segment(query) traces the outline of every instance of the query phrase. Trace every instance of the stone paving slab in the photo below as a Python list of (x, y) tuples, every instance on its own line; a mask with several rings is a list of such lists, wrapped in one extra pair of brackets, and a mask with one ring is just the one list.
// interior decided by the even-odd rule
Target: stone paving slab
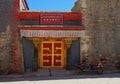
[(28, 77), (12, 78), (8, 78), (0, 79), (0, 84), (120, 84), (120, 74), (116, 73), (118, 74), (111, 74), (95, 75), (82, 75), (62, 76), (56, 77), (52, 76), (50, 77), (51, 76), (47, 77)]
[(62, 76), (75, 75), (75, 70), (71, 70), (61, 69), (51, 69), (51, 75), (54, 76)]
[[(27, 72), (23, 74), (16, 74), (4, 75), (0, 75), (0, 78), (11, 78), (18, 77), (16, 78), (23, 77), (51, 77), (49, 76), (54, 77), (64, 76), (68, 76), (81, 75), (77, 73), (76, 70), (72, 70), (60, 69), (40, 69), (36, 72)], [(103, 75), (105, 74), (109, 74), (112, 72), (110, 71), (105, 71)], [(98, 74), (89, 73), (91, 74), (86, 74), (89, 75), (96, 75)], [(119, 73), (117, 71), (113, 73)], [(83, 75), (87, 75), (85, 74), (80, 74)]]
[(40, 77), (44, 77), (57, 76), (55, 77), (60, 76), (64, 76), (75, 75), (75, 73), (76, 75), (75, 70), (71, 70), (61, 69), (40, 69), (36, 72), (27, 72), (23, 74), (16, 74), (4, 75), (0, 75), (0, 77), (9, 77), (7, 78), (12, 77), (12, 78), (15, 77), (34, 77), (35, 76)]

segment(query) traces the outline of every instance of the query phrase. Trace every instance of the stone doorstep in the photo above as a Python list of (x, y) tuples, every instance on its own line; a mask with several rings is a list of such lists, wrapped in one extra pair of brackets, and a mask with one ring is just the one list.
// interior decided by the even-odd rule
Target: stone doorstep
[(14, 78), (19, 77), (23, 77), (23, 75), (12, 74), (10, 75), (0, 75), (0, 78)]
[(37, 71), (35, 75), (38, 76), (61, 76), (70, 75), (74, 75), (72, 74), (76, 71), (72, 70), (69, 70), (61, 69), (40, 69), (39, 71), (38, 69), (38, 73)]

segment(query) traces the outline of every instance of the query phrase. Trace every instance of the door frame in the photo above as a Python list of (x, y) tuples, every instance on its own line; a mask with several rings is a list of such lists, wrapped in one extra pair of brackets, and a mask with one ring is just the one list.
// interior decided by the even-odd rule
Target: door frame
[[(39, 53), (38, 51), (38, 64), (39, 62), (38, 67), (41, 68), (65, 68), (66, 66), (66, 51), (64, 41), (60, 39), (58, 40), (51, 38), (53, 39), (49, 39), (45, 40), (47, 39), (41, 40), (41, 42), (38, 49)], [(52, 49), (54, 47), (54, 43), (58, 43), (56, 42), (61, 43), (61, 46), (62, 50), (61, 48), (62, 52), (61, 53), (62, 57), (61, 61), (62, 65), (57, 67), (58, 66), (53, 66), (53, 61), (55, 60), (52, 60), (52, 66), (51, 67), (47, 66), (49, 67), (46, 66), (43, 66), (43, 59), (42, 52), (43, 54), (42, 50), (43, 52), (42, 47), (43, 49), (43, 43), (52, 43)], [(55, 59), (53, 58), (54, 56), (53, 55), (55, 54), (52, 54), (52, 59)], [(52, 53), (54, 52), (53, 50)]]

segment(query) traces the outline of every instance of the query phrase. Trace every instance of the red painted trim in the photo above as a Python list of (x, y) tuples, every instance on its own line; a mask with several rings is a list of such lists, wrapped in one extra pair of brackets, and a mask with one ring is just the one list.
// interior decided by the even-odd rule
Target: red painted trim
[(24, 65), (22, 57), (22, 53), (19, 52), (21, 52), (20, 45), (20, 36), (19, 31), (20, 31), (18, 27), (19, 21), (20, 6), (20, 1), (18, 0), (12, 0), (14, 1), (13, 4), (13, 18), (14, 16), (13, 20), (12, 35), (12, 39), (11, 37), (12, 41), (12, 48), (11, 46), (12, 50), (12, 59), (13, 63), (12, 61), (11, 72), (14, 73), (23, 73), (23, 69), (24, 71), (23, 66), (24, 66), (23, 63)]
[(63, 14), (64, 20), (64, 21), (73, 20), (82, 20), (82, 13), (72, 12), (34, 12), (30, 11), (32, 12), (28, 11), (30, 12), (21, 12), (19, 17), (22, 21), (22, 19), (25, 20), (40, 20), (40, 15), (43, 14)]
[(20, 12), (19, 18), (23, 20), (39, 20), (40, 18), (40, 13), (38, 12)]
[(77, 30), (84, 30), (86, 29), (82, 27), (78, 28), (73, 27), (75, 28), (66, 28), (68, 27), (64, 28), (56, 27), (57, 28), (44, 27), (43, 28), (39, 27), (20, 27), (20, 30), (72, 30), (70, 31)]

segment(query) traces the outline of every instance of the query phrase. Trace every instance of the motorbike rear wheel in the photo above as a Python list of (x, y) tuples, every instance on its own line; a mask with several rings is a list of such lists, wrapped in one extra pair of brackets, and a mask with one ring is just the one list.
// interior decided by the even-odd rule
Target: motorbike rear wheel
[(103, 74), (103, 69), (99, 68), (97, 70), (98, 75), (99, 74)]

